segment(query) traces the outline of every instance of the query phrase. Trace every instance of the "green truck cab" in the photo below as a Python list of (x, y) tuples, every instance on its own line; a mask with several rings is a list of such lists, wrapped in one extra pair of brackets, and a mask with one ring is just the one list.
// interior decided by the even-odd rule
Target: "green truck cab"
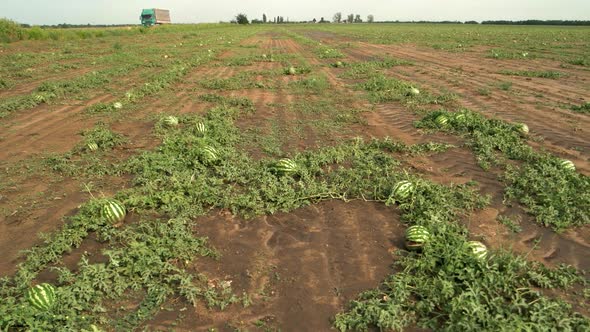
[(169, 10), (152, 8), (150, 9), (143, 9), (140, 18), (142, 26), (152, 26), (158, 24), (169, 24), (171, 23)]

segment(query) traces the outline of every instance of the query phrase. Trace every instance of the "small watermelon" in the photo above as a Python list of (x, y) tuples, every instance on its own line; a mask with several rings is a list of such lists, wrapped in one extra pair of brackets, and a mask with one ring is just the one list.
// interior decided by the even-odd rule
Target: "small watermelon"
[(113, 108), (117, 109), (121, 109), (123, 106), (121, 102), (116, 102), (113, 104)]
[(277, 173), (282, 174), (293, 174), (298, 172), (299, 168), (296, 162), (292, 160), (287, 158), (283, 158), (278, 161), (275, 165), (275, 169)]
[(267, 55), (266, 54), (262, 54), (262, 58), (265, 59), (267, 59)]
[(567, 170), (574, 171), (576, 170), (575, 164), (571, 161), (566, 159), (564, 159), (560, 161), (560, 164), (562, 168)]
[(337, 61), (335, 65), (335, 67), (340, 68), (344, 66), (344, 65), (341, 61)]
[(98, 149), (98, 144), (94, 142), (89, 142), (87, 145), (87, 149), (90, 151), (97, 151)]
[(204, 123), (200, 122), (196, 124), (196, 129), (197, 133), (198, 133), (203, 136), (206, 132), (206, 127)]
[(467, 119), (466, 114), (462, 112), (458, 112), (460, 113), (455, 113), (453, 120), (457, 122), (458, 123), (465, 123)]
[(420, 92), (417, 88), (413, 87), (411, 87), (408, 92), (408, 95), (412, 96), (416, 96), (420, 94)]
[(216, 149), (210, 146), (205, 146), (201, 151), (201, 160), (206, 163), (210, 163), (214, 162), (219, 159), (218, 158), (218, 153)]
[(35, 308), (42, 311), (50, 310), (54, 306), (56, 302), (55, 287), (50, 284), (46, 283), (42, 283), (31, 288), (27, 291), (26, 297), (29, 303)]
[(125, 207), (121, 204), (113, 200), (108, 200), (103, 206), (102, 210), (101, 210), (103, 218), (104, 218), (110, 223), (115, 224), (123, 221), (126, 215), (126, 211)]
[(482, 260), (486, 258), (487, 254), (487, 247), (482, 243), (478, 241), (468, 241), (467, 245), (473, 255), (478, 259)]
[(401, 201), (407, 199), (412, 193), (414, 189), (414, 185), (412, 182), (405, 180), (398, 182), (394, 187), (392, 191), (392, 195), (395, 200), (397, 201)]
[(406, 246), (408, 250), (417, 250), (422, 248), (424, 244), (428, 242), (430, 238), (430, 233), (426, 227), (417, 225), (409, 227), (406, 231), (405, 236), (406, 242)]
[(288, 70), (288, 74), (291, 75), (295, 75), (296, 73), (296, 71), (295, 67), (291, 66)]
[(169, 126), (173, 127), (178, 125), (179, 123), (178, 118), (174, 116), (166, 116), (168, 117), (164, 118), (164, 123)]
[(442, 127), (447, 125), (448, 121), (448, 117), (442, 114), (435, 118), (435, 122), (438, 123), (436, 124)]
[(527, 125), (523, 123), (521, 123), (517, 125), (518, 131), (523, 135), (528, 135), (529, 131), (529, 129)]

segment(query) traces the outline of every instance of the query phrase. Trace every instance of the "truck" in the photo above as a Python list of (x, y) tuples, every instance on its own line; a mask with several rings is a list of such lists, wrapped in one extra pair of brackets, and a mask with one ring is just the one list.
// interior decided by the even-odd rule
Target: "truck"
[(151, 9), (143, 9), (140, 18), (142, 26), (152, 26), (158, 24), (169, 24), (171, 23), (169, 10), (163, 9), (149, 8)]

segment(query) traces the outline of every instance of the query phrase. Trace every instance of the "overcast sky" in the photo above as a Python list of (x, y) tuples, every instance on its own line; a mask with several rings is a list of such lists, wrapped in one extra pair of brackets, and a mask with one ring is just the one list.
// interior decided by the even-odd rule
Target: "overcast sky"
[(269, 17), (282, 16), (291, 20), (309, 20), (322, 17), (330, 20), (334, 13), (340, 11), (345, 15), (349, 13), (360, 14), (364, 19), (369, 14), (373, 14), (377, 20), (475, 20), (504, 19), (508, 20), (545, 19), (590, 20), (590, 0), (408, 0), (404, 1), (394, 0), (211, 0), (172, 0), (166, 1), (128, 0), (0, 0), (0, 16), (22, 23), (37, 24), (56, 24), (60, 23), (81, 24), (137, 24), (141, 8), (162, 8), (170, 10), (173, 22), (184, 23), (217, 22), (221, 20), (228, 21), (239, 12), (247, 14), (248, 18), (261, 18), (264, 12)]

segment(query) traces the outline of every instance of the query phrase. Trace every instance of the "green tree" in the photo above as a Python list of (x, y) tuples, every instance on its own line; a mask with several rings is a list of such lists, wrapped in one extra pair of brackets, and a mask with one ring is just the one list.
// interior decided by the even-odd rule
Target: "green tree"
[(267, 18), (266, 14), (263, 14), (263, 23), (267, 23)]
[(249, 21), (246, 15), (242, 13), (241, 13), (236, 16), (236, 22), (239, 24), (249, 24)]
[(334, 14), (333, 18), (333, 22), (336, 23), (340, 23), (342, 19), (342, 13), (340, 12), (338, 12)]
[(374, 15), (371, 14), (367, 16), (367, 22), (369, 23), (373, 23), (374, 21)]

